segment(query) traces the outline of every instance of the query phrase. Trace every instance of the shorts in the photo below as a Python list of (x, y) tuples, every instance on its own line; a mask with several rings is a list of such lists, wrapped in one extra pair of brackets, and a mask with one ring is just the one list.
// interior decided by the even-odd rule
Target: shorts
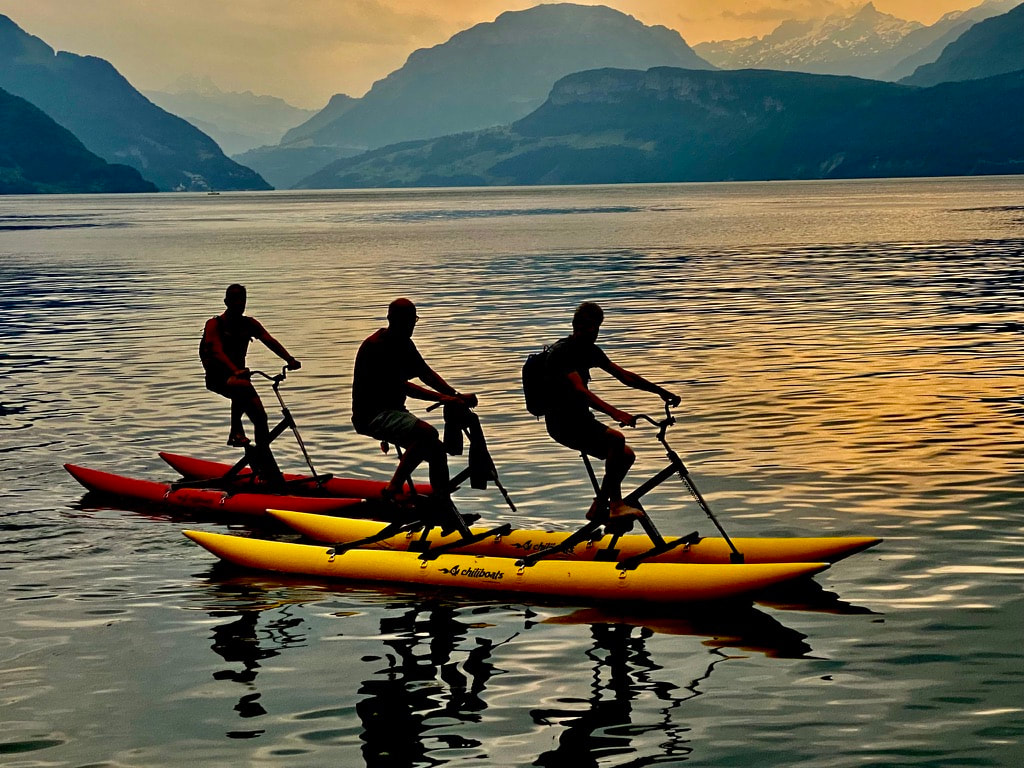
[(380, 412), (365, 424), (355, 425), (356, 431), (382, 441), (401, 446), (409, 445), (410, 439), (420, 420), (407, 410), (389, 409)]
[(207, 375), (205, 381), (206, 388), (211, 391), (231, 400), (240, 399), (247, 400), (256, 394), (255, 389), (251, 383), (247, 381), (234, 385), (228, 384), (228, 379), (219, 377), (214, 377)]
[(605, 459), (610, 455), (615, 438), (614, 430), (598, 421), (591, 413), (585, 415), (568, 418), (560, 418), (544, 417), (549, 435), (559, 443), (569, 448), (585, 453), (594, 458)]

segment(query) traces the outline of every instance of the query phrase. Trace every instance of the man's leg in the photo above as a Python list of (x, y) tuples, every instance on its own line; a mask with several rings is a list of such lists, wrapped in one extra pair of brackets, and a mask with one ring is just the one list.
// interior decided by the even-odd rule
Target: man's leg
[(622, 503), (622, 482), (636, 458), (634, 451), (626, 444), (624, 435), (616, 430), (608, 428), (605, 440), (607, 445), (605, 471), (605, 475), (601, 487), (603, 495), (608, 499), (610, 505), (614, 507)]
[(244, 403), (250, 396), (242, 389), (247, 386), (253, 396), (257, 393), (248, 382), (241, 382), (236, 379), (230, 378), (226, 380), (215, 379), (208, 376), (206, 380), (206, 388), (230, 401), (230, 421), (229, 436), (227, 442), (228, 446), (247, 446), (250, 440), (246, 437), (242, 419), (245, 409)]
[(446, 455), (437, 430), (425, 421), (417, 420), (415, 426), (403, 435), (394, 437), (393, 441), (403, 447), (405, 451), (393, 476), (388, 484), (386, 492), (393, 496), (400, 492), (403, 484), (411, 480), (412, 471), (425, 459), (428, 461), (429, 475), (433, 496), (444, 499), (450, 498), (449, 486), (450, 478)]
[(612, 520), (639, 516), (640, 511), (624, 503), (621, 488), (623, 479), (635, 461), (635, 453), (626, 443), (624, 434), (591, 418), (575, 422), (561, 423), (548, 421), (548, 433), (562, 444), (605, 462), (605, 475), (602, 481), (598, 497), (587, 514), (588, 519), (599, 520), (604, 516), (604, 503), (608, 504), (608, 517)]
[(268, 414), (258, 394), (252, 384), (248, 382), (228, 385), (232, 404), (232, 434), (245, 434), (241, 419), (242, 414), (246, 415), (253, 424), (256, 444), (265, 447), (270, 443), (269, 434)]
[(231, 411), (230, 428), (228, 442), (229, 445), (244, 445), (248, 443), (248, 439), (245, 435), (244, 427), (242, 423), (243, 407), (236, 399), (231, 399)]
[(270, 436), (268, 415), (264, 406), (255, 389), (251, 384), (236, 389), (236, 398), (233, 398), (233, 408), (236, 404), (250, 420), (254, 426), (255, 445), (246, 449), (253, 469), (265, 481), (273, 483), (282, 482), (284, 479), (270, 448)]

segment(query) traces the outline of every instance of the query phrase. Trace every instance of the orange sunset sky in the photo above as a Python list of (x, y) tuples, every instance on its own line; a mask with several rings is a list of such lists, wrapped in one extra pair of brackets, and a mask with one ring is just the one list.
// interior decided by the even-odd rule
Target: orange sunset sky
[[(209, 75), (221, 89), (279, 96), (300, 107), (320, 108), (334, 92), (362, 95), (376, 81), (402, 65), (413, 49), (438, 45), (457, 32), (478, 23), (492, 20), (504, 10), (522, 10), (538, 3), (511, 0), (331, 0), (7, 0), (0, 0), (0, 12), (55, 48), (109, 59), (139, 90), (163, 89), (182, 75)], [(602, 3), (631, 15), (648, 24), (661, 24), (677, 30), (688, 43), (768, 34), (782, 20), (825, 16), (862, 7), (867, 1), (819, 0), (608, 0)], [(874, 0), (878, 11), (930, 24), (945, 13), (978, 5), (982, 0)]]

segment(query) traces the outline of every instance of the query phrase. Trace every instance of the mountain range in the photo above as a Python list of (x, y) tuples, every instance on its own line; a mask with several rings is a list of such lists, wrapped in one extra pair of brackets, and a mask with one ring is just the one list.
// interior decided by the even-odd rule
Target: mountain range
[[(31, 191), (90, 188), (87, 177), (135, 187), (140, 179), (95, 161), (131, 165), (160, 189), (267, 189), (256, 167), (279, 186), (339, 187), (666, 181), (1020, 172), (1021, 73), (1024, 68), (1024, 7), (1008, 0), (992, 0), (926, 28), (878, 12), (870, 2), (848, 19), (780, 26), (765, 51), (786, 51), (792, 65), (837, 67), (836, 50), (847, 63), (874, 60), (876, 68), (911, 49), (896, 70), (955, 35), (934, 61), (898, 83), (791, 71), (719, 70), (698, 56), (676, 31), (649, 26), (610, 8), (563, 3), (510, 12), (461, 32), (442, 45), (412, 53), (405, 65), (374, 85), (362, 99), (336, 94), (326, 108), (288, 129), (302, 115), (279, 99), (224, 93), (207, 81), (178, 83), (179, 112), (205, 110), (223, 124), (246, 112), (261, 131), (284, 132), (279, 145), (253, 148), (231, 160), (207, 133), (149, 101), (103, 59), (57, 52), (0, 15), (0, 86), (35, 106), (69, 135), (43, 125), (19, 98), (0, 100), (0, 117), (21, 156), (0, 150), (0, 177)], [(69, 178), (56, 179), (44, 156), (28, 157), (18, 120), (53, 138), (53, 157), (67, 158)], [(1008, 5), (1013, 10), (974, 21)]]
[(136, 170), (125, 165), (110, 164), (87, 150), (77, 138), (29, 102), (0, 89), (0, 194), (157, 192), (156, 186), (144, 179)]
[(234, 156), (237, 162), (258, 170), (260, 174), (278, 188), (289, 188), (300, 180), (337, 159), (360, 154), (364, 148), (317, 144), (313, 137), (318, 131), (338, 118), (357, 104), (359, 100), (345, 94), (335, 94), (324, 108), (303, 123), (287, 131), (276, 146), (265, 145)]
[(212, 139), (184, 120), (161, 109), (145, 98), (108, 62), (99, 58), (55, 51), (43, 41), (26, 33), (8, 17), (0, 15), (0, 87), (30, 102), (72, 133), (87, 149), (109, 162), (130, 165), (161, 190), (248, 189), (268, 189), (269, 185), (255, 172), (227, 158)]
[[(645, 71), (608, 69), (577, 73), (560, 80), (539, 110), (509, 126), (386, 147), (335, 163), (300, 183), (301, 188), (555, 184), (844, 178), (1017, 173), (1024, 171), (1024, 72), (924, 89), (857, 78), (762, 70), (712, 71), (655, 68)], [(974, 113), (987, 115), (984, 121), (969, 119)]]
[(261, 146), (278, 143), (286, 132), (317, 114), (316, 110), (300, 109), (277, 97), (254, 94), (250, 91), (242, 92), (226, 92), (217, 87), (210, 77), (183, 76), (163, 91), (144, 91), (143, 94), (159, 107), (186, 120), (214, 139), (223, 151), (230, 156)]
[[(607, 7), (560, 3), (500, 14), (494, 21), (475, 25), (438, 46), (413, 52), (402, 67), (374, 84), (364, 97), (344, 104), (333, 119), (318, 117), (286, 134), (281, 146), (285, 152), (301, 141), (300, 147), (334, 147), (346, 152), (383, 146), (391, 143), (438, 136), (508, 123), (530, 113), (543, 103), (555, 81), (572, 72), (603, 67), (643, 68), (661, 65), (713, 70), (713, 66), (696, 55), (677, 32), (662, 26), (648, 26), (627, 15)], [(246, 155), (246, 161), (273, 181), (281, 179), (268, 167), (274, 152), (265, 151), (262, 158)]]
[(851, 16), (833, 15), (823, 19), (785, 22), (765, 37), (702, 43), (693, 47), (697, 53), (718, 67), (729, 69), (758, 68), (826, 74), (843, 74), (876, 79), (897, 80), (912, 73), (916, 67), (934, 61), (945, 46), (976, 22), (1007, 12), (1021, 0), (988, 0), (970, 10), (947, 13), (933, 25), (927, 26), (878, 11), (870, 1)]
[(987, 19), (974, 25), (946, 47), (934, 63), (921, 66), (910, 76), (900, 82), (927, 87), (942, 82), (978, 79), (1024, 69), (1024, 5), (1020, 5), (1005, 14)]

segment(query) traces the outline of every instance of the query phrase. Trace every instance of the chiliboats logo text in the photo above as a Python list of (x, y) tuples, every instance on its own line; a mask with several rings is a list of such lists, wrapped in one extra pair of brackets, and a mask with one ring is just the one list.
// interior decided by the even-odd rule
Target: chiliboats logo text
[(504, 572), (500, 570), (491, 571), (478, 567), (470, 567), (464, 568), (457, 565), (450, 568), (441, 568), (440, 571), (454, 577), (472, 579), (483, 579), (496, 581), (500, 581), (504, 576)]

